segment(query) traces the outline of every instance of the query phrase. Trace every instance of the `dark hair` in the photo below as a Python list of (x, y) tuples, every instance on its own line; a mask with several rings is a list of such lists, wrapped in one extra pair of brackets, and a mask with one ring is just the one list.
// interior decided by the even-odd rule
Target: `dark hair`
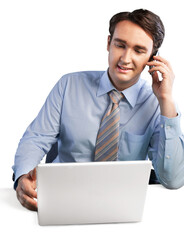
[(116, 24), (124, 20), (128, 20), (138, 25), (153, 38), (153, 50), (152, 54), (155, 55), (162, 43), (165, 35), (165, 29), (163, 24), (159, 16), (148, 10), (143, 9), (139, 9), (132, 12), (121, 12), (115, 15), (111, 18), (109, 27), (110, 37), (110, 41), (111, 41), (115, 30)]

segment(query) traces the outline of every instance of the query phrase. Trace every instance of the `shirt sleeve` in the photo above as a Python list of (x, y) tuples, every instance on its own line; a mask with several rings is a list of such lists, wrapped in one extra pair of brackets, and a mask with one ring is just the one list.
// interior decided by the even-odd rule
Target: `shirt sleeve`
[(61, 79), (54, 87), (47, 98), (37, 117), (35, 119), (28, 127), (19, 143), (15, 156), (14, 166), (12, 167), (14, 172), (15, 178), (14, 177), (15, 182), (22, 175), (27, 173), (38, 165), (43, 158), (45, 154), (49, 151), (51, 147), (57, 140), (60, 129), (60, 121), (62, 105), (63, 95), (63, 91)]
[(154, 133), (150, 143), (150, 147), (148, 155), (153, 164), (156, 174), (161, 184), (168, 188), (172, 189), (176, 189), (184, 185), (184, 137), (181, 130), (180, 125), (180, 120), (181, 114), (178, 114), (178, 116), (174, 118), (168, 118), (161, 115), (159, 118), (159, 122), (157, 125), (155, 133)]

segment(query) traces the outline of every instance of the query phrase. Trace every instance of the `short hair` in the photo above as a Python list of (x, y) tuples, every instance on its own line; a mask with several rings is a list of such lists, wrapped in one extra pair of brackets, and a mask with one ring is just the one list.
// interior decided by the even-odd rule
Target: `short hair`
[(165, 29), (163, 24), (159, 16), (148, 10), (142, 9), (138, 9), (131, 12), (122, 12), (118, 13), (111, 18), (110, 20), (109, 29), (110, 37), (110, 41), (112, 40), (116, 25), (120, 22), (124, 20), (128, 20), (138, 25), (153, 38), (153, 51), (152, 53), (154, 56), (162, 44), (165, 34)]

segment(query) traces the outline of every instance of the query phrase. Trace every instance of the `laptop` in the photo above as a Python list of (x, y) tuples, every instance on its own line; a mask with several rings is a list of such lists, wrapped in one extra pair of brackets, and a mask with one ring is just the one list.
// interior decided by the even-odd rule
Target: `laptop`
[(151, 169), (151, 161), (117, 161), (115, 162), (99, 162), (65, 163), (38, 164), (37, 168), (37, 190), (38, 212), (38, 223), (41, 225), (54, 225), (77, 224), (117, 223), (128, 222), (136, 222), (141, 221), (142, 218), (148, 183)]

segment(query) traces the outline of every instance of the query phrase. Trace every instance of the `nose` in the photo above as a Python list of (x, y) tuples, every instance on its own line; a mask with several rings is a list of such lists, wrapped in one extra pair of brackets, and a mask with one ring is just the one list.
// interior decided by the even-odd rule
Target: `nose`
[(130, 63), (131, 61), (131, 50), (129, 49), (127, 49), (124, 51), (123, 52), (120, 59), (123, 64), (126, 65)]

